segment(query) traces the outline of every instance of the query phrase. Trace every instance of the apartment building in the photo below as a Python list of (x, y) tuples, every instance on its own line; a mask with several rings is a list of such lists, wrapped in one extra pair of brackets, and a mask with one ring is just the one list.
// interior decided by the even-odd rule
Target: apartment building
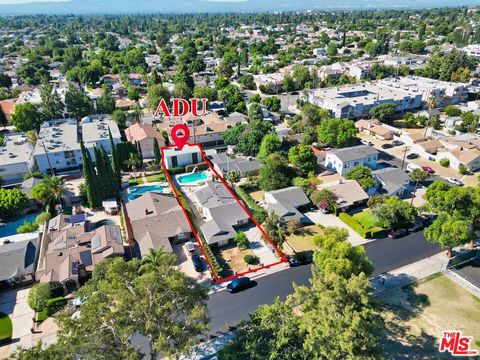
[(18, 133), (5, 135), (4, 139), (4, 143), (2, 147), (0, 147), (0, 176), (5, 182), (7, 184), (17, 183), (23, 181), (24, 175), (31, 171), (34, 165), (33, 154), (33, 147), (28, 143), (25, 135)]
[(355, 166), (366, 166), (372, 169), (376, 168), (379, 152), (373, 147), (366, 145), (358, 145), (360, 146), (355, 146), (326, 152), (325, 166), (331, 170), (336, 172), (342, 176)]

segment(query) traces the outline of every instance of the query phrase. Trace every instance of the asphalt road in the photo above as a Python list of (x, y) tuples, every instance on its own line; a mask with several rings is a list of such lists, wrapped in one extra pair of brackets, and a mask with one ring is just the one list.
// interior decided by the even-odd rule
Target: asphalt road
[[(293, 292), (293, 282), (300, 284), (308, 284), (308, 280), (311, 275), (310, 266), (302, 266), (282, 271), (257, 279), (257, 286), (236, 294), (231, 294), (226, 291), (221, 291), (211, 295), (208, 304), (211, 321), (211, 333), (227, 330), (229, 326), (233, 326), (242, 320), (247, 319), (249, 314), (262, 304), (271, 304), (277, 296), (283, 300), (289, 294)], [(421, 231), (399, 239), (379, 239), (365, 245), (367, 255), (375, 266), (374, 276), (384, 272), (390, 271), (436, 254), (441, 251), (439, 247), (426, 241)]]

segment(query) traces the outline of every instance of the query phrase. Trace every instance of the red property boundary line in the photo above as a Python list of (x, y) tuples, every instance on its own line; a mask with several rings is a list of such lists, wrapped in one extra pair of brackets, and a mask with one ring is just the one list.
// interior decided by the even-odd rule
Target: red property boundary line
[(202, 243), (184, 206), (181, 200), (176, 187), (168, 171), (165, 166), (164, 157), (164, 149), (173, 148), (177, 147), (174, 145), (166, 146), (161, 148), (161, 163), (165, 174), (169, 183), (173, 189), (176, 198), (183, 211), (184, 214), (197, 241), (214, 277), (216, 283), (225, 282), (244, 275), (257, 272), (263, 269), (267, 269), (274, 266), (287, 262), (285, 255), (281, 252), (275, 244), (256, 220), (242, 202), (228, 185), (221, 175), (214, 169), (210, 162), (206, 157), (204, 152), (200, 144), (194, 144), (186, 143), (185, 145), (198, 147), (202, 156), (203, 161), (207, 164), (209, 168), (223, 184), (230, 193), (260, 231), (265, 238), (275, 250), (280, 257), (280, 260), (274, 263), (265, 265), (240, 273), (223, 278), (219, 278), (213, 269)]

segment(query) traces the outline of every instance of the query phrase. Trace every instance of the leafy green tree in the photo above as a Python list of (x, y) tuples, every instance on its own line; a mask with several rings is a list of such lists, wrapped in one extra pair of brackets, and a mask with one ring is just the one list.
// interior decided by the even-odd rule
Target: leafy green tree
[(256, 84), (255, 84), (253, 76), (249, 74), (244, 74), (238, 79), (238, 83), (242, 86), (243, 89), (254, 90), (256, 89)]
[(33, 285), (28, 294), (27, 302), (30, 308), (36, 311), (39, 311), (43, 309), (46, 303), (51, 297), (51, 288), (50, 283), (40, 283)]
[(429, 178), (429, 174), (422, 170), (422, 169), (417, 168), (410, 172), (409, 176), (414, 183), (415, 181), (415, 187), (413, 192), (411, 201), (411, 205), (413, 204), (413, 200), (415, 197), (418, 186), (419, 183), (424, 181)]
[(10, 189), (0, 188), (0, 214), (4, 217), (13, 216), (17, 214), (24, 208), (28, 205), (28, 197), (24, 194), (17, 188)]
[(330, 116), (330, 111), (320, 108), (319, 107), (309, 103), (306, 103), (302, 108), (302, 114), (304, 125), (307, 127), (315, 127), (326, 120), (328, 120)]
[(241, 177), (239, 172), (237, 171), (229, 171), (226, 176), (226, 180), (231, 184), (233, 184), (239, 181)]
[(262, 104), (266, 106), (271, 111), (276, 111), (280, 110), (281, 106), (281, 103), (280, 98), (279, 98), (275, 96), (267, 96), (262, 100)]
[(372, 209), (373, 212), (386, 228), (391, 229), (396, 229), (401, 227), (406, 226), (414, 221), (416, 217), (417, 213), (416, 209), (406, 202), (395, 196), (392, 196), (387, 199), (380, 205)]
[(206, 85), (200, 85), (195, 87), (193, 93), (193, 97), (198, 98), (198, 99), (205, 98), (209, 100), (207, 101), (215, 101), (217, 98), (217, 91), (216, 89)]
[(281, 141), (278, 135), (274, 133), (270, 133), (270, 134), (265, 135), (261, 142), (260, 147), (260, 149), (257, 156), (261, 161), (264, 161), (269, 155), (280, 151), (281, 149)]
[(234, 239), (235, 242), (240, 249), (247, 249), (248, 247), (249, 242), (247, 237), (245, 233), (243, 232), (239, 232), (235, 234)]
[(292, 76), (288, 75), (286, 75), (283, 79), (282, 86), (282, 90), (285, 92), (290, 92), (295, 90), (297, 86), (296, 85), (295, 81)]
[(171, 97), (171, 95), (167, 88), (165, 87), (161, 84), (156, 84), (148, 87), (147, 92), (148, 92), (147, 97), (148, 108), (153, 112), (156, 110), (162, 98), (163, 99), (164, 99), (167, 105), (169, 105)]
[(101, 96), (97, 99), (96, 104), (96, 108), (98, 113), (103, 114), (112, 114), (115, 110), (115, 101), (111, 95), (110, 92), (109, 86), (105, 84), (103, 85), (102, 86), (102, 92)]
[(65, 360), (74, 360), (74, 354), (65, 354), (64, 349), (60, 346), (56, 344), (53, 344), (46, 347), (40, 341), (30, 347), (26, 347), (18, 346), (15, 350), (10, 356), (9, 359), (14, 360), (55, 360), (61, 358)]
[(380, 121), (384, 122), (388, 121), (391, 117), (391, 116), (395, 114), (395, 105), (390, 103), (386, 103), (388, 104), (381, 104), (374, 107), (370, 109), (370, 115), (375, 118), (379, 119)]
[(113, 112), (112, 117), (116, 124), (120, 126), (120, 127), (124, 127), (126, 123), (127, 119), (127, 114), (125, 111), (118, 109)]
[(276, 215), (273, 211), (268, 214), (263, 224), (263, 228), (271, 240), (280, 248), (285, 241), (287, 233), (286, 228), (286, 223), (282, 216)]
[(263, 120), (263, 111), (261, 105), (257, 103), (253, 103), (249, 106), (248, 111), (248, 115), (250, 123), (251, 122), (255, 121), (259, 121)]
[(143, 111), (140, 105), (139, 104), (135, 104), (133, 108), (132, 118), (133, 118), (134, 123), (142, 123), (143, 117)]
[[(8, 124), (8, 120), (2, 108), (0, 106), (0, 126), (1, 124), (4, 128), (5, 129)], [(2, 141), (2, 146), (3, 144), (3, 139)], [(0, 98), (1, 100), (1, 96)]]
[(316, 206), (325, 211), (332, 211), (335, 209), (337, 202), (337, 198), (333, 192), (331, 190), (327, 189), (323, 189), (319, 190), (315, 189), (311, 192), (311, 197), (310, 195), (311, 200)]
[(239, 88), (232, 84), (225, 86), (220, 92), (219, 98), (224, 101), (228, 112), (232, 112), (237, 111), (245, 113), (246, 109), (245, 103)]
[(43, 115), (40, 111), (38, 107), (28, 102), (16, 105), (13, 115), (10, 120), (11, 124), (18, 130), (22, 132), (26, 132), (30, 130), (38, 131), (43, 123), (45, 119)]
[(462, 111), (457, 107), (454, 105), (447, 105), (444, 109), (446, 115), (451, 116), (460, 116), (462, 115)]
[(188, 99), (192, 97), (192, 91), (191, 89), (186, 82), (176, 82), (175, 85), (174, 89), (173, 94), (175, 98), (179, 98)]
[(303, 89), (305, 87), (306, 83), (310, 81), (311, 80), (311, 76), (309, 68), (304, 66), (299, 65), (295, 65), (293, 69), (292, 74), (293, 79), (294, 79), (299, 86), (299, 87)]
[(288, 165), (286, 159), (281, 155), (277, 153), (273, 153), (266, 158), (263, 165), (260, 170), (259, 179), (260, 188), (265, 191), (275, 190), (287, 187), (291, 184), (292, 172)]
[(288, 156), (289, 162), (299, 169), (302, 173), (307, 174), (316, 171), (317, 167), (317, 158), (311, 147), (307, 145), (300, 145), (302, 144), (289, 148)]
[(49, 210), (51, 214), (54, 214), (55, 205), (61, 203), (64, 197), (66, 189), (65, 185), (61, 178), (56, 176), (46, 176), (41, 182), (32, 189), (32, 198), (42, 201)]
[(68, 113), (76, 119), (79, 120), (88, 115), (92, 114), (93, 110), (93, 106), (91, 101), (88, 96), (71, 84), (69, 84), (68, 89), (65, 95), (65, 102), (67, 109)]
[(120, 258), (108, 260), (95, 267), (91, 280), (77, 292), (78, 296), (85, 297), (86, 301), (82, 306), (80, 317), (72, 319), (71, 315), (74, 310), (67, 310), (58, 316), (59, 330), (59, 342), (65, 345), (69, 353), (86, 353), (92, 358), (103, 358), (108, 353), (108, 359), (139, 359), (138, 350), (133, 347), (130, 341), (135, 334), (142, 335), (148, 344), (151, 358), (155, 359), (159, 355), (175, 358), (187, 354), (196, 341), (195, 338), (208, 328), (208, 322), (206, 302), (208, 298), (206, 289), (196, 283), (177, 268), (177, 260), (175, 255), (158, 250), (153, 264), (150, 259), (143, 261), (136, 259), (127, 262)]
[(351, 169), (345, 174), (345, 178), (349, 180), (356, 180), (364, 190), (366, 190), (374, 186), (376, 182), (372, 175), (371, 169), (365, 166), (356, 166)]
[(43, 79), (40, 89), (40, 93), (42, 102), (41, 109), (42, 107), (42, 112), (45, 118), (50, 120), (60, 118), (64, 110), (65, 106), (62, 102), (59, 94), (55, 90), (51, 84), (47, 79)]
[(10, 88), (12, 86), (12, 82), (10, 77), (7, 75), (3, 73), (0, 73), (0, 87), (6, 88)]
[(441, 212), (432, 224), (427, 228), (424, 231), (425, 236), (428, 241), (434, 242), (447, 249), (447, 255), (451, 257), (453, 247), (465, 245), (475, 239), (475, 236), (471, 222), (466, 219), (462, 218), (457, 215), (452, 215), (445, 212)]
[(353, 121), (349, 120), (332, 119), (321, 121), (321, 122), (317, 129), (318, 141), (328, 146), (341, 148), (355, 145), (356, 141), (357, 141), (356, 136), (358, 134), (358, 130), (356, 129)]

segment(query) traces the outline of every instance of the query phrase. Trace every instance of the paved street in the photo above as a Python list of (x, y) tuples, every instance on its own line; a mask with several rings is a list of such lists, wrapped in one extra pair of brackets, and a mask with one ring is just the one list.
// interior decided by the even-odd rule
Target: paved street
[[(277, 296), (283, 299), (293, 291), (292, 281), (298, 284), (307, 284), (310, 276), (310, 266), (301, 266), (296, 268), (292, 268), (257, 279), (257, 286), (237, 294), (231, 294), (225, 291), (221, 291), (210, 296), (208, 304), (211, 321), (211, 332), (226, 330), (229, 325), (234, 325), (247, 318), (249, 313), (256, 309), (259, 305), (272, 303)], [(439, 247), (425, 240), (421, 231), (400, 239), (380, 239), (364, 245), (368, 256), (375, 266), (374, 275), (397, 269), (412, 263), (431, 256), (441, 251)]]

